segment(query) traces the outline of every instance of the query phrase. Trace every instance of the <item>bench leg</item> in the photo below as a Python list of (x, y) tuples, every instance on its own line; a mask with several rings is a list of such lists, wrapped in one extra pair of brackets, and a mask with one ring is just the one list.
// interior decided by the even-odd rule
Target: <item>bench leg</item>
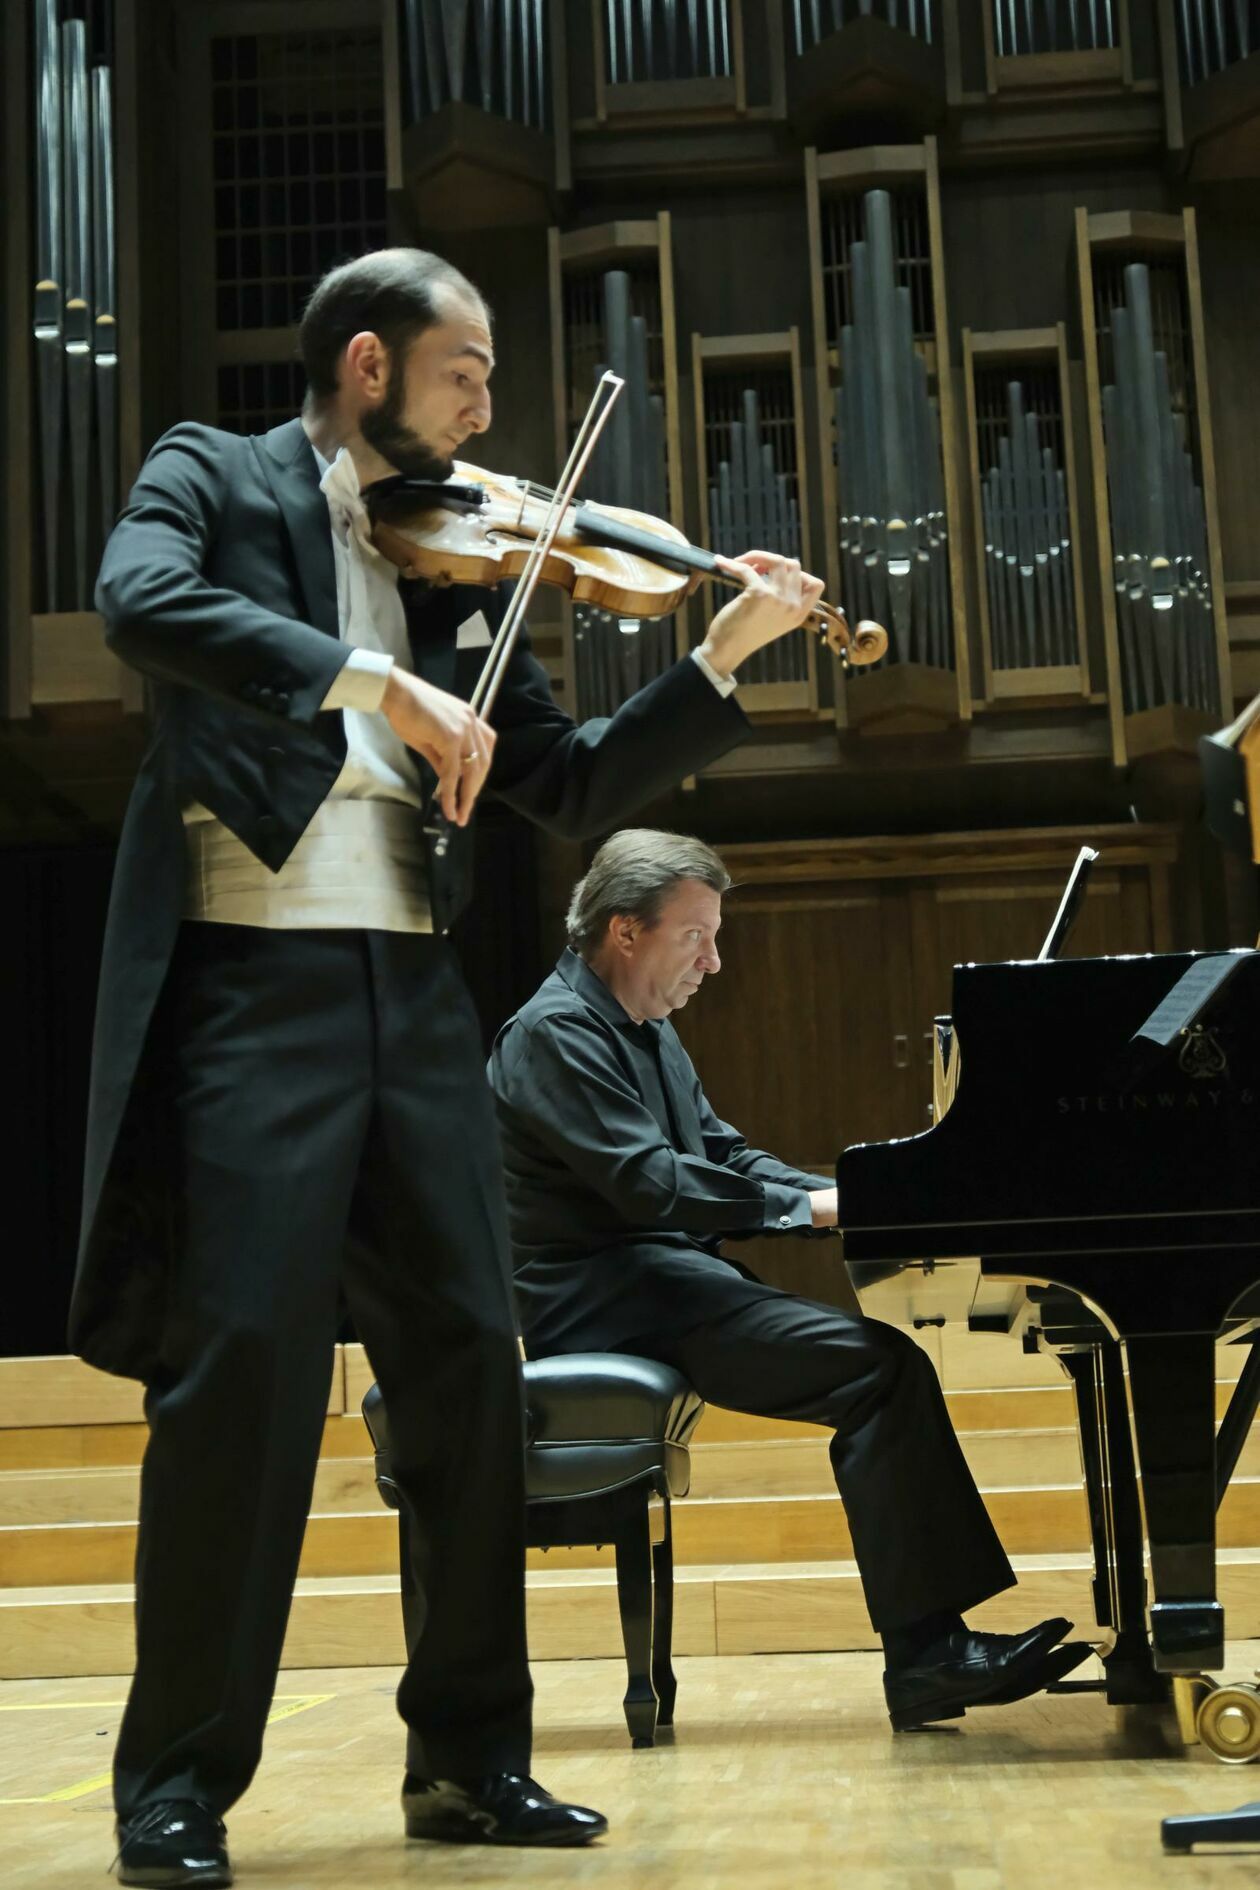
[(652, 1678), (652, 1551), (647, 1495), (633, 1516), (620, 1523), (615, 1540), (618, 1601), (628, 1673), (628, 1685), (624, 1700), (624, 1710), (634, 1749), (653, 1746), (658, 1712), (658, 1701)]
[(672, 1666), (673, 1589), (672, 1524), (669, 1500), (665, 1498), (663, 1503), (664, 1519), (664, 1534), (661, 1542), (653, 1545), (653, 1616), (652, 1681), (659, 1700), (658, 1725), (672, 1726), (677, 1689), (677, 1682)]

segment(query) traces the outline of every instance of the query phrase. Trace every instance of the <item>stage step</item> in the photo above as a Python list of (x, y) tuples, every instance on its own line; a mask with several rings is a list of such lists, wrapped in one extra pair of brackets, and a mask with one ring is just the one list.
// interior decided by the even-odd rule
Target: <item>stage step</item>
[[(681, 1501), (673, 1507), (676, 1561), (701, 1564), (845, 1559), (853, 1553), (844, 1512), (834, 1492), (800, 1496), (755, 1496)], [(126, 1581), (134, 1568), (135, 1522), (64, 1522), (0, 1527), (0, 1588)], [(984, 1490), (985, 1505), (1009, 1554), (1068, 1553), (1089, 1546), (1084, 1494), (1078, 1484)], [(368, 1511), (309, 1516), (299, 1572), (310, 1577), (387, 1574), (397, 1563), (396, 1518), (376, 1503)], [(1260, 1479), (1234, 1480), (1220, 1514), (1217, 1539), (1224, 1547), (1246, 1547), (1260, 1542)], [(595, 1567), (611, 1560), (611, 1549), (583, 1548), (530, 1552), (530, 1566)]]
[[(840, 1651), (876, 1647), (854, 1563), (840, 1561), (691, 1566), (677, 1571), (674, 1647), (679, 1654)], [(117, 1584), (6, 1591), (0, 1598), (0, 1679), (129, 1673), (133, 1659), (131, 1586)], [(300, 1580), (295, 1595), (283, 1660), (284, 1667), (398, 1666), (403, 1655), (397, 1579), (342, 1576)], [(528, 1575), (529, 1646), (534, 1660), (618, 1656), (622, 1646), (612, 1570), (538, 1571)], [(1084, 1639), (1093, 1633), (1087, 1556), (1014, 1557), (1018, 1586), (973, 1612), (976, 1625), (1013, 1632), (1040, 1617), (1065, 1613)], [(1260, 1551), (1223, 1550), (1220, 1556), (1220, 1592), (1232, 1638), (1260, 1636)]]
[[(131, 1664), (132, 1570), (140, 1459), (146, 1436), (135, 1386), (94, 1373), (76, 1360), (0, 1360), (0, 1677), (125, 1672)], [(830, 1433), (818, 1425), (753, 1418), (710, 1406), (695, 1433), (692, 1496), (674, 1506), (679, 1652), (841, 1651), (874, 1645), (827, 1456)], [(976, 1384), (986, 1358), (995, 1366), (1012, 1349), (973, 1337), (970, 1350), (932, 1329), (922, 1336), (942, 1372), (950, 1412), (996, 1525), (1020, 1572), (1020, 1588), (988, 1605), (977, 1618), (995, 1628), (1015, 1628), (1042, 1614), (1064, 1613), (1084, 1626), (1090, 1617), (1090, 1560), (1071, 1392), (1052, 1361), (1016, 1357), (997, 1386)], [(394, 1517), (378, 1503), (368, 1437), (357, 1407), (371, 1375), (358, 1347), (338, 1351), (285, 1661), (288, 1666), (393, 1665), (401, 1658)], [(616, 1655), (621, 1647), (611, 1551), (589, 1548), (529, 1555), (530, 1645), (536, 1658)], [(1260, 1634), (1260, 1441), (1249, 1441), (1221, 1519), (1220, 1589), (1234, 1636)], [(1240, 1358), (1222, 1350), (1217, 1411), (1224, 1410)]]
[[(828, 1453), (830, 1434), (817, 1429), (807, 1436), (765, 1437), (693, 1443), (691, 1499), (830, 1495), (835, 1489)], [(118, 1466), (0, 1470), (0, 1527), (66, 1523), (122, 1523), (134, 1521), (138, 1512), (139, 1466)], [(1073, 1484), (1081, 1477), (1076, 1430), (962, 1432), (960, 1440), (975, 1477), (983, 1487), (1012, 1488)], [(318, 1466), (312, 1511), (322, 1515), (373, 1510), (378, 1504), (372, 1457), (326, 1456)], [(1260, 1439), (1246, 1450), (1239, 1474), (1260, 1474)]]

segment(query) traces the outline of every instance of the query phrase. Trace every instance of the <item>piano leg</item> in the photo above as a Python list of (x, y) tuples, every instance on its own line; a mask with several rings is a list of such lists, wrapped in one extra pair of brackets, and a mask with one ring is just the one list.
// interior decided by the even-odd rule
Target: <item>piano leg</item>
[(1152, 1578), (1151, 1630), (1157, 1669), (1163, 1673), (1189, 1673), (1220, 1668), (1223, 1663), (1224, 1611), (1215, 1594), (1215, 1342), (1211, 1334), (1181, 1334), (1126, 1337), (1130, 1393), (1139, 1452)]
[(1146, 1586), (1144, 1573), (1142, 1522), (1119, 1345), (1108, 1339), (1084, 1349), (1059, 1354), (1074, 1387), (1094, 1560), (1093, 1600), (1097, 1622), (1114, 1630), (1114, 1645), (1103, 1659), (1105, 1696), (1112, 1705), (1160, 1703), (1168, 1698), (1168, 1681), (1155, 1670), (1145, 1622)]
[(1060, 1355), (1060, 1361), (1072, 1381), (1077, 1418), (1094, 1563), (1092, 1589), (1095, 1620), (1104, 1627), (1119, 1628), (1115, 1591), (1114, 1548), (1110, 1526), (1110, 1508), (1105, 1487), (1102, 1429), (1101, 1347), (1091, 1347)]

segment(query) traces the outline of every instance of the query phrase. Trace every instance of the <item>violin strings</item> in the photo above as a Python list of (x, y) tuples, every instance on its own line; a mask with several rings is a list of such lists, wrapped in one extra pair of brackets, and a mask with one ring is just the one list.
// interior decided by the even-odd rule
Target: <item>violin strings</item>
[(547, 509), (541, 529), (532, 546), (471, 699), (473, 710), (484, 717), (490, 714), (518, 635), (519, 627), (576, 488), (624, 382), (622, 378), (607, 370), (597, 385)]

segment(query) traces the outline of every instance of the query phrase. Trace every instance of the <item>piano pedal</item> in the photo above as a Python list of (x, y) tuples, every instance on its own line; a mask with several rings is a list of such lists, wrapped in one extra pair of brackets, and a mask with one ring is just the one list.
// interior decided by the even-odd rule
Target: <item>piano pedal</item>
[(1107, 1692), (1108, 1682), (1105, 1676), (1090, 1679), (1066, 1679), (1050, 1683), (1044, 1690), (1047, 1694), (1065, 1694)]

